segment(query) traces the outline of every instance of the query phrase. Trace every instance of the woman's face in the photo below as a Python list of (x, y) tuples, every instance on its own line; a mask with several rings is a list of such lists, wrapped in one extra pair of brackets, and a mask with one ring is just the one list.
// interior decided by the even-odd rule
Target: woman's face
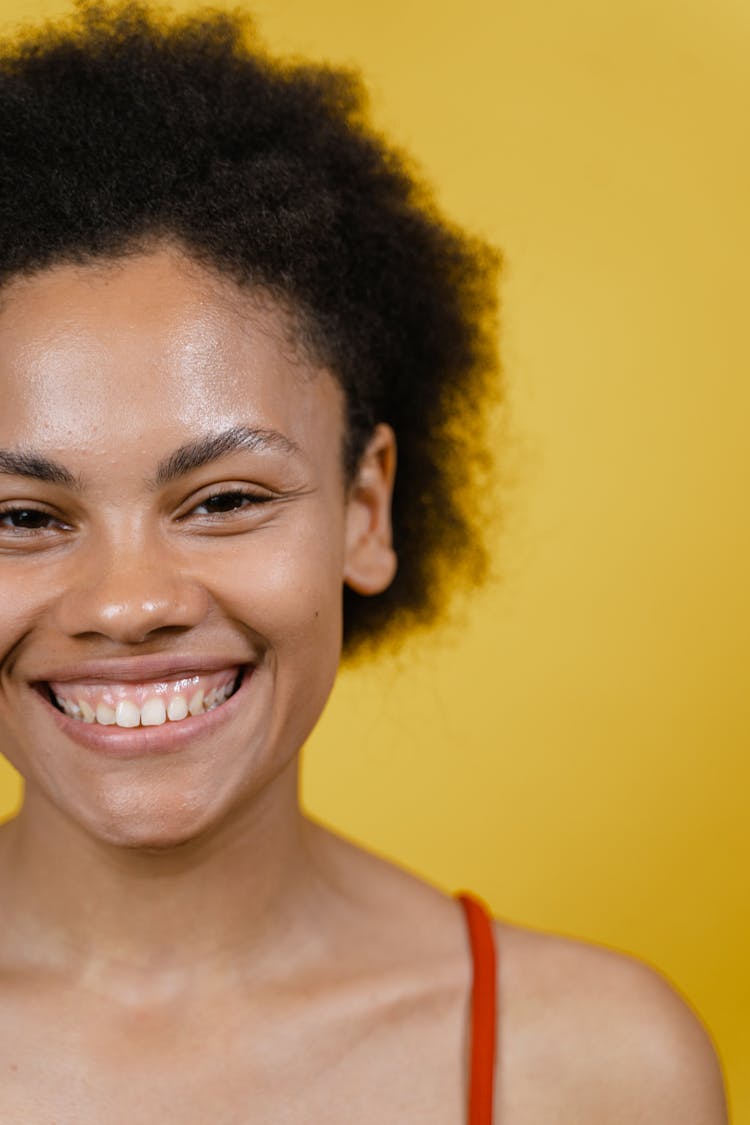
[(332, 686), (340, 652), (342, 582), (370, 594), (386, 588), (394, 569), (388, 514), (394, 454), (389, 430), (380, 426), (351, 489), (342, 478), (343, 396), (334, 378), (297, 352), (280, 311), (262, 308), (247, 294), (166, 248), (111, 264), (56, 267), (6, 286), (0, 301), (0, 748), (28, 779), (36, 807), (60, 810), (100, 839), (132, 846), (165, 846), (192, 838), (259, 793), (290, 762), (316, 722)]

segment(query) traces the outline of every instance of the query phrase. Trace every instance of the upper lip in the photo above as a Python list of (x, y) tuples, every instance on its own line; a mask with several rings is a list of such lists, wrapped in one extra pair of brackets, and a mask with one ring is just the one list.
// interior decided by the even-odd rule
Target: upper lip
[(247, 659), (234, 659), (216, 655), (181, 654), (177, 655), (155, 654), (154, 655), (79, 662), (63, 664), (51, 669), (42, 677), (38, 677), (37, 683), (98, 681), (105, 683), (129, 682), (133, 683), (164, 680), (241, 667), (251, 662)]

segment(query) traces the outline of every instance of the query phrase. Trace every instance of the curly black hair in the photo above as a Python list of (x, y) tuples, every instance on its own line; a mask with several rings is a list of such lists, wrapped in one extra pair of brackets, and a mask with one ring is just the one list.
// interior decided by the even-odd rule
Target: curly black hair
[(153, 238), (177, 241), (197, 260), (232, 277), (238, 284), (263, 288), (293, 310), (308, 348), (340, 379), (347, 403), (345, 470), (350, 476), (376, 423), (390, 422), (400, 445), (393, 513), (398, 573), (388, 591), (370, 599), (344, 590), (344, 643), (346, 655), (441, 616), (456, 578), (479, 582), (488, 567), (475, 500), (488, 461), (481, 441), (481, 417), (489, 395), (500, 395), (494, 337), (498, 254), (486, 244), (461, 232), (443, 218), (407, 158), (387, 143), (366, 121), (366, 97), (358, 76), (347, 70), (273, 59), (260, 44), (246, 14), (201, 10), (177, 19), (136, 2), (105, 6), (84, 0), (70, 19), (46, 24), (0, 43), (0, 283), (60, 262), (84, 262), (130, 254)]

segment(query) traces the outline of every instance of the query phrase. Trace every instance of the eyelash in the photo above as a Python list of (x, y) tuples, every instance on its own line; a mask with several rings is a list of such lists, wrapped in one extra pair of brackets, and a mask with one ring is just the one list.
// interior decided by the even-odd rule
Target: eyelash
[(0, 506), (0, 530), (10, 531), (21, 537), (28, 537), (42, 535), (49, 531), (49, 527), (38, 527), (26, 528), (3, 524), (4, 520), (12, 516), (31, 515), (57, 523), (60, 527), (67, 528), (68, 526), (51, 514), (43, 509), (34, 507), (30, 505), (13, 505)]
[(235, 512), (239, 512), (247, 508), (264, 504), (277, 498), (271, 495), (238, 488), (219, 489), (203, 499), (199, 504), (194, 506), (184, 518), (196, 512), (198, 508), (204, 507), (213, 501), (221, 499), (236, 498), (249, 502), (226, 510), (212, 513), (216, 516), (229, 515)]
[[(229, 517), (242, 510), (274, 500), (274, 496), (237, 488), (218, 490), (206, 497), (180, 519), (184, 520), (197, 513), (204, 518), (214, 518)], [(42, 518), (56, 524), (65, 530), (70, 527), (47, 510), (29, 505), (10, 504), (0, 505), (0, 534), (4, 531), (8, 531), (19, 537), (27, 538), (44, 535), (53, 529), (47, 526), (35, 527), (21, 527), (3, 524), (5, 519), (25, 515), (31, 515)], [(198, 513), (198, 509), (205, 507), (214, 501), (235, 499), (241, 502), (222, 511)]]

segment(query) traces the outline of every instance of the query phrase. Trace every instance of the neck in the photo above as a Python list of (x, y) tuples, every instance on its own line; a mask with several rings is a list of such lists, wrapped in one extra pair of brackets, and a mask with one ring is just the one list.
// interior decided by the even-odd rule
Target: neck
[(328, 835), (304, 817), (298, 807), (296, 760), (253, 801), (207, 837), (161, 851), (118, 848), (92, 838), (32, 790), (19, 816), (3, 830), (0, 870), (5, 921), (0, 950), (4, 961), (108, 982), (116, 971), (154, 979), (167, 976), (176, 988), (200, 965), (203, 979), (236, 971), (239, 962), (268, 977), (294, 953), (294, 964), (315, 948), (314, 921), (321, 916), (320, 898), (333, 894), (321, 838)]

